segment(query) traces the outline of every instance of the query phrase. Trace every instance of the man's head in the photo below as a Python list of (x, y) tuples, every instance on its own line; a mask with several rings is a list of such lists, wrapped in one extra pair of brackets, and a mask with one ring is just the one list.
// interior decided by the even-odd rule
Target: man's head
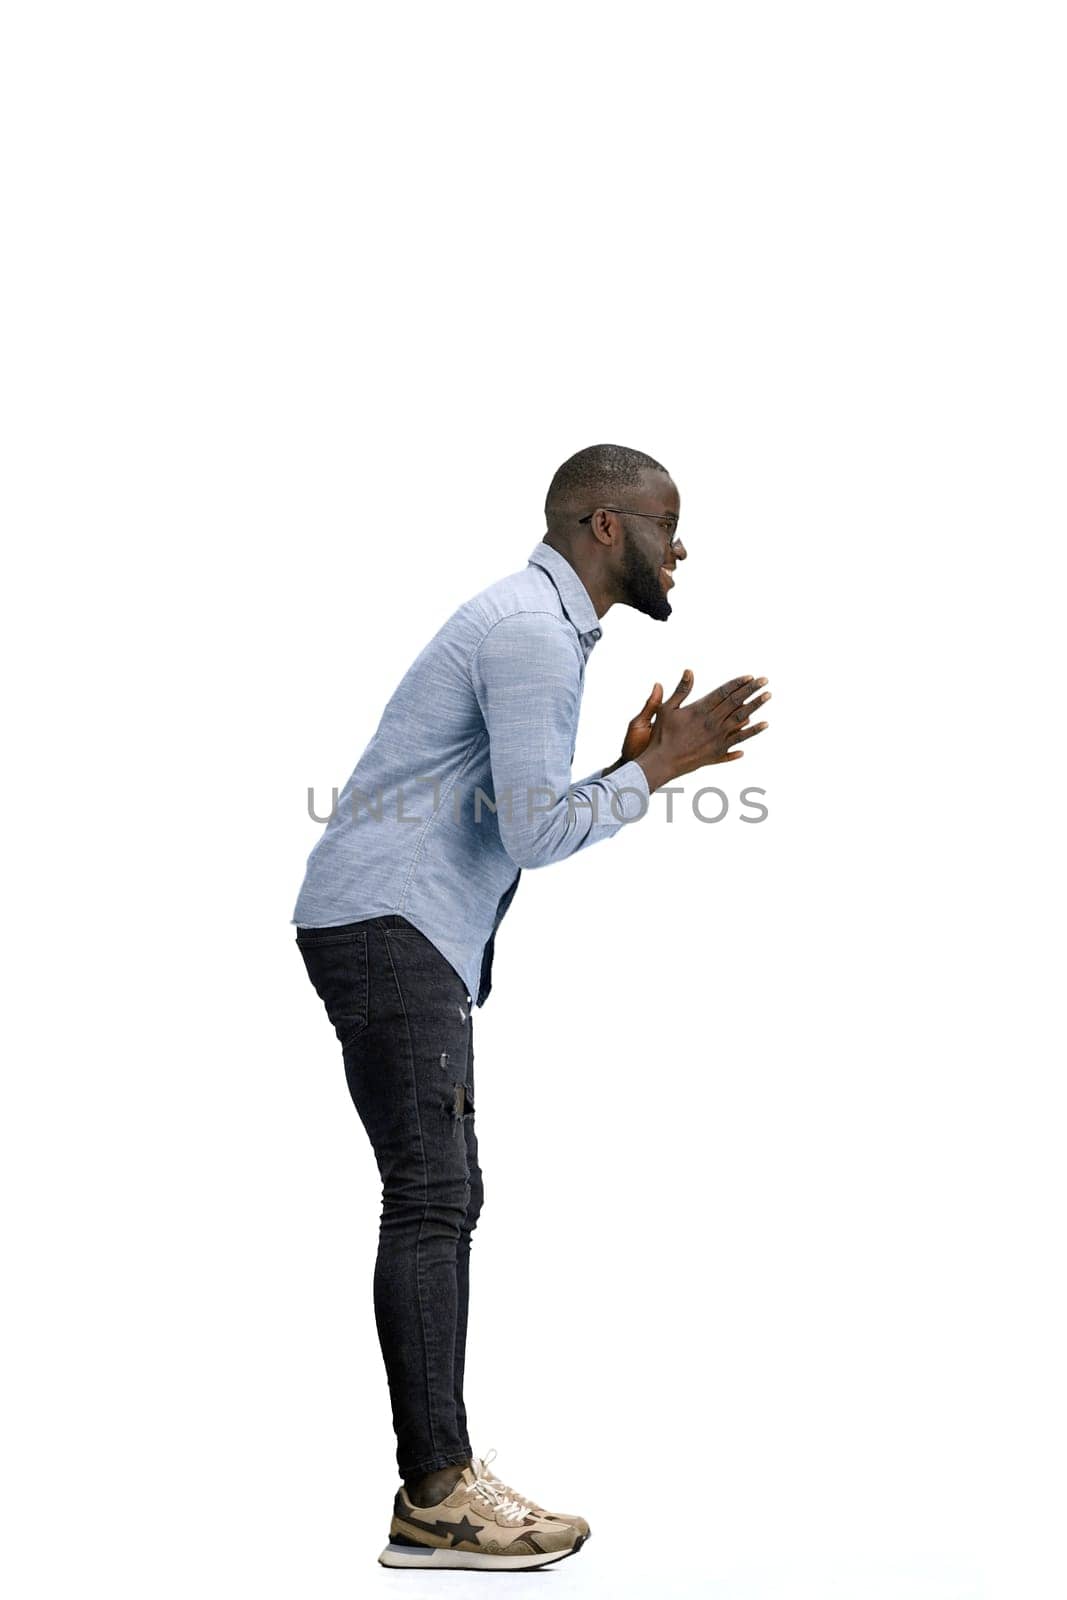
[(550, 484), (545, 503), (546, 541), (569, 559), (591, 594), (599, 617), (615, 602), (626, 604), (661, 621), (673, 614), (666, 594), (673, 581), (668, 575), (687, 552), (675, 533), (680, 507), (680, 494), (664, 466), (643, 452), (616, 445), (599, 444), (579, 451), (560, 466)]

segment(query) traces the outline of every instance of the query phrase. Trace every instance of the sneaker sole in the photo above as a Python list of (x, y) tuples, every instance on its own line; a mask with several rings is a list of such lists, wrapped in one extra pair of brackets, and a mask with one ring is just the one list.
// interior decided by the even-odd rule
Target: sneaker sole
[(413, 1545), (388, 1543), (378, 1559), (379, 1563), (389, 1568), (439, 1568), (485, 1570), (532, 1570), (555, 1563), (579, 1552), (589, 1535), (579, 1535), (570, 1549), (544, 1555), (506, 1556), (465, 1552), (448, 1548), (426, 1547), (421, 1549)]

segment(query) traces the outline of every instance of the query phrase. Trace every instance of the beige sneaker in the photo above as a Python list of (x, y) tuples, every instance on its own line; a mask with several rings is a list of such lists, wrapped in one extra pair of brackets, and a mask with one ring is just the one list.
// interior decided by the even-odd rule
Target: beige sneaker
[(535, 1515), (568, 1523), (577, 1528), (583, 1539), (588, 1538), (591, 1530), (587, 1520), (576, 1514), (547, 1511), (528, 1497), (520, 1494), (502, 1481), (489, 1468), (489, 1463), (498, 1455), (494, 1447), (484, 1458), (473, 1457), (473, 1465), (475, 1470), (500, 1492), (527, 1506)]
[(534, 1513), (524, 1499), (516, 1499), (487, 1480), (476, 1458), (466, 1467), (451, 1493), (438, 1504), (428, 1508), (413, 1505), (403, 1486), (396, 1493), (388, 1543), (378, 1558), (381, 1565), (396, 1568), (465, 1568), (487, 1570), (527, 1570), (545, 1566), (577, 1552), (586, 1538), (573, 1524)]

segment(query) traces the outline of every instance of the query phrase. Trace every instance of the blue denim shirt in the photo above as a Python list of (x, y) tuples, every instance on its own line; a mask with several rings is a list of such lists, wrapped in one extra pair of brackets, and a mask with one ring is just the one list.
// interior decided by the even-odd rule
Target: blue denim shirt
[(546, 866), (613, 835), (648, 810), (649, 788), (642, 768), (631, 760), (604, 778), (603, 769), (572, 785), (570, 780), (587, 660), (602, 631), (590, 595), (568, 560), (541, 540), (524, 570), (499, 580), (460, 606), (417, 656), (390, 699), (310, 856), (292, 920), (299, 927), (331, 926), (398, 912), (428, 937), (461, 977), (478, 1007), (489, 995), (495, 935), (516, 891), (522, 869)]

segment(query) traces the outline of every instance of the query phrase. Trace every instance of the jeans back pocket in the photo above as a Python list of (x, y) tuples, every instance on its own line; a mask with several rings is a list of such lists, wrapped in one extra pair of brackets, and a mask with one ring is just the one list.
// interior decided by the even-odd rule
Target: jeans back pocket
[(347, 1046), (369, 1023), (369, 986), (367, 933), (365, 929), (310, 929), (297, 931), (297, 943), (310, 979), (323, 1004), (342, 1046)]

